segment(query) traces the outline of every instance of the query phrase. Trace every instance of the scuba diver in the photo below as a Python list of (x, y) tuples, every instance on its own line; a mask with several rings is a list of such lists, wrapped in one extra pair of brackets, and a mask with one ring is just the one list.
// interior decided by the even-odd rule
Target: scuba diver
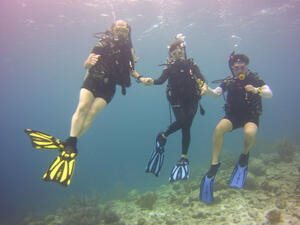
[(146, 85), (153, 79), (149, 78), (144, 78), (134, 69), (134, 52), (131, 40), (131, 27), (123, 20), (118, 20), (111, 25), (111, 29), (101, 34), (98, 41), (85, 62), (84, 66), (87, 70), (80, 92), (79, 103), (75, 112), (72, 118), (70, 137), (64, 141), (57, 139), (50, 135), (26, 128), (25, 133), (29, 135), (33, 147), (41, 149), (53, 149), (58, 150), (61, 154), (57, 156), (44, 175), (43, 179), (47, 181), (53, 181), (66, 186), (70, 184), (75, 164), (75, 158), (77, 155), (77, 139), (87, 131), (96, 115), (106, 107), (112, 99), (116, 90), (116, 85), (122, 86), (122, 94), (126, 95), (126, 88), (131, 85), (130, 75)]
[(181, 129), (182, 133), (182, 151), (180, 159), (176, 164), (172, 170), (169, 180), (171, 182), (179, 180), (184, 180), (189, 178), (189, 167), (188, 169), (189, 161), (187, 156), (191, 138), (190, 130), (198, 107), (198, 103), (201, 97), (201, 93), (206, 88), (204, 76), (201, 73), (197, 65), (193, 61), (192, 59), (187, 59), (186, 52), (186, 48), (183, 34), (178, 34), (175, 41), (173, 41), (169, 47), (168, 52), (169, 57), (166, 64), (161, 64), (166, 66), (160, 77), (152, 82), (155, 85), (161, 85), (168, 79), (168, 83), (166, 91), (167, 97), (176, 119), (176, 121), (170, 124), (166, 131), (161, 132), (157, 135), (155, 148), (151, 155), (150, 159), (146, 168), (146, 171), (158, 176), (164, 160), (164, 147), (167, 141), (167, 137), (171, 134)]
[(272, 98), (272, 92), (268, 85), (263, 80), (258, 77), (257, 73), (253, 73), (248, 69), (249, 59), (245, 54), (236, 54), (233, 52), (230, 56), (228, 62), (232, 75), (224, 79), (216, 81), (222, 83), (219, 87), (212, 89), (208, 87), (206, 93), (204, 93), (216, 98), (227, 92), (226, 102), (224, 107), (225, 111), (225, 116), (216, 126), (213, 138), (213, 146), (211, 167), (205, 176), (202, 178), (200, 186), (200, 199), (204, 202), (210, 203), (213, 202), (213, 198), (214, 180), (219, 169), (220, 168), (219, 155), (223, 146), (224, 134), (238, 128), (243, 128), (244, 132), (244, 146), (243, 151), (238, 160), (232, 173), (229, 183), (230, 187), (243, 188), (246, 180), (248, 167), (249, 151), (253, 145), (254, 145), (259, 124), (259, 118), (262, 112), (262, 98)]

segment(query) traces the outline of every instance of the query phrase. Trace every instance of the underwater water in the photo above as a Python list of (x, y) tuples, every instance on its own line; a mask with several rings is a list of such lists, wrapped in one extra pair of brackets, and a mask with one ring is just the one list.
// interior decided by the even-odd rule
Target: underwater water
[[(186, 37), (188, 57), (193, 58), (208, 81), (209, 86), (216, 87), (211, 81), (223, 78), (230, 74), (227, 59), (233, 49), (250, 57), (250, 70), (257, 72), (273, 91), (273, 99), (263, 99), (263, 111), (257, 136), (256, 152), (268, 152), (276, 141), (286, 136), (290, 138), (295, 145), (299, 146), (300, 129), (298, 120), (300, 111), (299, 101), (300, 19), (300, 0), (255, 0), (251, 1), (235, 0), (45, 0), (1, 0), (0, 5), (0, 66), (1, 76), (0, 89), (1, 107), (0, 114), (1, 128), (0, 135), (1, 145), (0, 168), (0, 224), (31, 224), (24, 222), (23, 217), (46, 215), (54, 212), (73, 196), (100, 195), (102, 201), (121, 199), (129, 192), (135, 189), (142, 193), (146, 191), (154, 191), (162, 185), (170, 186), (168, 179), (171, 170), (181, 153), (181, 133), (177, 132), (169, 137), (166, 149), (164, 166), (158, 178), (144, 172), (158, 132), (166, 129), (169, 124), (169, 110), (165, 92), (166, 85), (147, 87), (136, 83), (132, 78), (132, 85), (127, 91), (127, 95), (123, 98), (119, 87), (111, 103), (98, 115), (90, 129), (80, 138), (78, 143), (79, 153), (71, 185), (66, 188), (54, 183), (42, 182), (42, 176), (56, 155), (55, 153), (34, 149), (23, 131), (26, 128), (36, 129), (63, 139), (68, 138), (71, 120), (78, 102), (79, 91), (85, 74), (83, 64), (97, 40), (92, 34), (108, 29), (115, 19), (125, 19), (132, 28), (132, 39), (136, 54), (140, 58), (135, 68), (142, 76), (158, 78), (163, 70), (158, 65), (165, 62), (167, 55), (167, 47), (174, 39), (177, 33), (183, 33)], [(200, 184), (200, 177), (209, 167), (211, 158), (212, 136), (216, 125), (224, 115), (222, 98), (203, 97), (201, 101), (206, 111), (206, 115), (202, 116), (197, 112), (192, 129), (192, 139), (188, 157), (192, 171), (191, 176), (196, 186)], [(232, 153), (236, 159), (243, 147), (243, 135), (241, 129), (226, 135), (222, 154)], [(296, 172), (300, 164), (295, 163), (285, 167)], [(281, 179), (276, 173), (269, 168), (274, 173), (272, 179)], [(295, 186), (299, 180), (299, 174), (295, 173)], [(151, 224), (163, 224), (167, 221), (162, 220)], [(295, 154), (294, 160), (299, 160), (299, 154)], [(270, 146), (264, 149), (257, 146)], [(222, 205), (222, 199), (217, 204)]]

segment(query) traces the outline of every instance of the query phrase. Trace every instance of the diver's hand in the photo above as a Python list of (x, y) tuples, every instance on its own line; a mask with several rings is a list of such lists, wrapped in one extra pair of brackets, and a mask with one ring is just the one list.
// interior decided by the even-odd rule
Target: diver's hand
[(145, 86), (149, 86), (153, 85), (154, 82), (152, 78), (145, 78), (143, 77), (139, 79)]
[(91, 57), (89, 64), (92, 66), (94, 66), (98, 61), (101, 55), (95, 55)]
[(207, 94), (207, 91), (208, 87), (206, 83), (204, 83), (201, 89), (201, 96), (203, 96)]
[(85, 63), (84, 66), (86, 69), (89, 69), (95, 65), (98, 61), (101, 56), (102, 55), (97, 55), (92, 53), (88, 58)]
[(257, 89), (253, 86), (249, 84), (245, 86), (245, 88), (246, 92), (250, 92), (254, 94), (257, 94), (258, 93)]

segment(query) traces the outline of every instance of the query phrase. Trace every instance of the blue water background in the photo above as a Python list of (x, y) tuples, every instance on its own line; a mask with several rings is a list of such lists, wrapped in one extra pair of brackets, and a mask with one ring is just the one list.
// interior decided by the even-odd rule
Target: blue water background
[[(172, 167), (179, 158), (181, 150), (181, 132), (171, 135), (167, 142), (165, 163), (159, 179), (143, 172), (154, 145), (155, 138), (158, 132), (166, 129), (169, 124), (169, 109), (165, 94), (165, 86), (144, 87), (133, 80), (131, 88), (127, 89), (127, 94), (124, 98), (118, 89), (112, 103), (100, 113), (87, 133), (79, 139), (79, 153), (71, 186), (67, 188), (44, 182), (40, 178), (58, 153), (32, 149), (27, 136), (22, 131), (26, 128), (37, 129), (63, 139), (68, 137), (71, 119), (78, 102), (79, 91), (85, 74), (83, 64), (97, 40), (92, 37), (93, 33), (107, 30), (115, 18), (128, 20), (132, 28), (132, 38), (135, 50), (140, 59), (136, 66), (137, 71), (143, 75), (157, 78), (163, 69), (157, 65), (164, 62), (167, 56), (167, 47), (178, 32), (186, 36), (188, 56), (193, 58), (209, 82), (210, 87), (217, 87), (210, 81), (223, 78), (230, 74), (226, 60), (236, 43), (238, 51), (247, 54), (250, 58), (250, 69), (259, 73), (275, 94), (271, 100), (263, 100), (264, 110), (257, 139), (261, 141), (271, 142), (288, 135), (299, 143), (299, 111), (300, 10), (300, 2), (295, 0), (279, 1), (270, 0), (250, 1), (235, 0), (175, 1), (122, 1), (20, 0), (2, 0), (0, 4), (0, 67), (1, 75), (0, 90), (1, 106), (0, 115), (1, 129), (0, 134), (1, 146), (0, 169), (0, 224), (19, 218), (32, 212), (45, 212), (55, 209), (73, 194), (90, 194), (98, 191), (105, 199), (110, 199), (136, 187), (140, 191), (153, 190), (161, 184), (168, 184), (168, 176)], [(192, 166), (208, 168), (211, 156), (211, 140), (215, 126), (223, 115), (223, 98), (215, 99), (204, 97), (202, 102), (207, 114), (203, 117), (198, 113), (194, 120), (189, 157)], [(225, 151), (240, 152), (243, 144), (241, 129), (226, 136), (224, 147)], [(200, 176), (195, 173), (190, 176)]]

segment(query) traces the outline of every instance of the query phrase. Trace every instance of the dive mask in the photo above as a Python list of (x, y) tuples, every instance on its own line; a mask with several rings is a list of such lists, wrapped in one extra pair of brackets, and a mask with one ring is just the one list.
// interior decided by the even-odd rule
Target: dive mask
[(181, 48), (177, 48), (170, 53), (171, 58), (177, 59), (181, 58), (180, 59), (184, 57), (184, 50)]
[(246, 65), (236, 65), (238, 66), (234, 66), (232, 67), (233, 71), (239, 72), (242, 71), (242, 72), (246, 70)]
[(234, 65), (233, 67), (232, 65), (232, 70), (235, 75), (245, 74), (243, 75), (245, 75), (247, 71), (247, 66), (245, 65)]
[(129, 29), (126, 27), (121, 27), (117, 26), (113, 28), (113, 32), (114, 34), (117, 38), (117, 39), (119, 38), (124, 39), (128, 37), (129, 33)]

